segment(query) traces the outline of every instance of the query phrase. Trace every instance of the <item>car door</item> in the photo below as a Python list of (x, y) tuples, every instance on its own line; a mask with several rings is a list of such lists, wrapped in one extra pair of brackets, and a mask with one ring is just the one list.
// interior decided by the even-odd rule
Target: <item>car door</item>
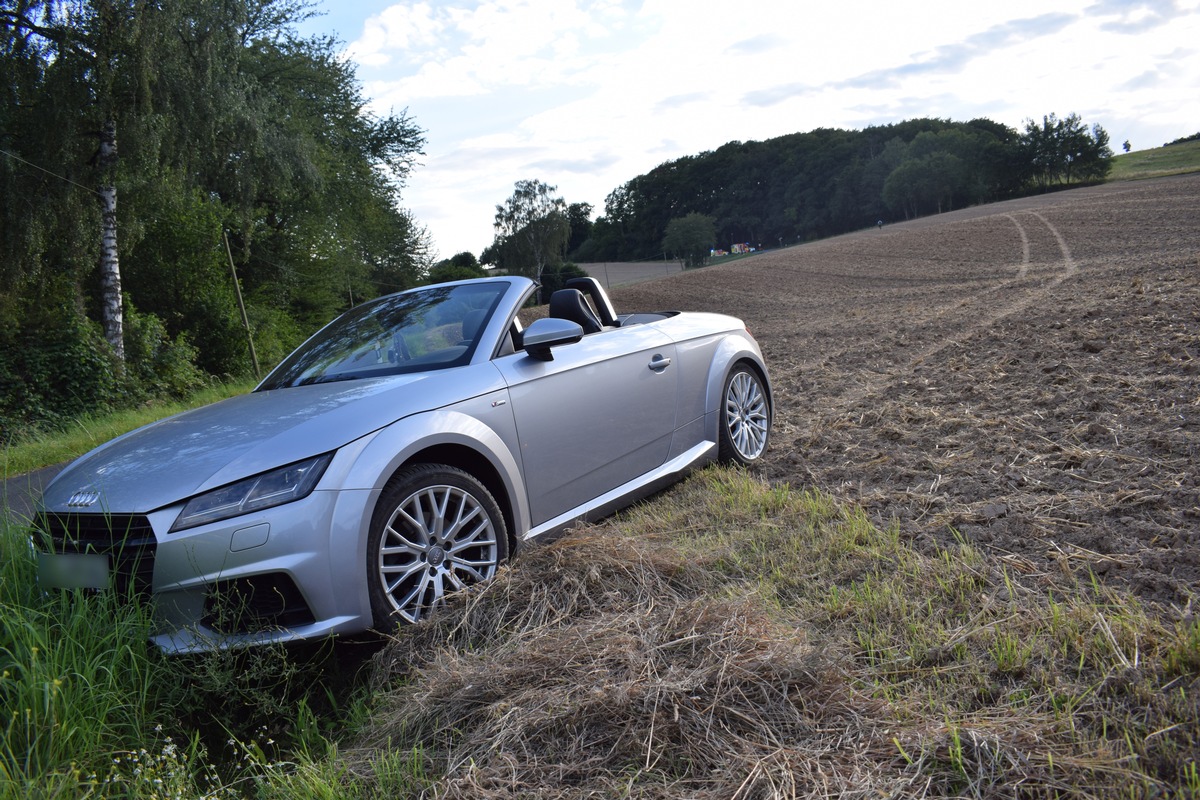
[(509, 386), (533, 525), (537, 526), (661, 465), (667, 458), (675, 425), (677, 373), (674, 344), (669, 337), (647, 324), (596, 332), (573, 344), (555, 347), (552, 361), (539, 361), (520, 352), (494, 361)]

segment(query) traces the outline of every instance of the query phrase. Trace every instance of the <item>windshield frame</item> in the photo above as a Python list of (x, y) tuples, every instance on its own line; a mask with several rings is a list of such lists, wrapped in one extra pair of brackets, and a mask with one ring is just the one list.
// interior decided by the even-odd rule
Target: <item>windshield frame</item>
[[(493, 317), (512, 284), (504, 279), (436, 284), (378, 298), (349, 309), (311, 336), (267, 375), (254, 391), (266, 391), (336, 381), (356, 380), (449, 369), (470, 364)], [(475, 330), (464, 330), (464, 322)]]

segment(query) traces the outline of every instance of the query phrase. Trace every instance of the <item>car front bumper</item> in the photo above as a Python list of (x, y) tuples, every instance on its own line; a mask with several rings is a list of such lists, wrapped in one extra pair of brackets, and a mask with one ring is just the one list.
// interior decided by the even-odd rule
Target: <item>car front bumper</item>
[(372, 620), (366, 586), (365, 527), (368, 523), (375, 494), (368, 490), (317, 490), (298, 501), (253, 514), (174, 533), (167, 533), (179, 509), (169, 508), (148, 515), (156, 540), (152, 586), (156, 625), (152, 641), (167, 652), (190, 652), (359, 632), (369, 628)]

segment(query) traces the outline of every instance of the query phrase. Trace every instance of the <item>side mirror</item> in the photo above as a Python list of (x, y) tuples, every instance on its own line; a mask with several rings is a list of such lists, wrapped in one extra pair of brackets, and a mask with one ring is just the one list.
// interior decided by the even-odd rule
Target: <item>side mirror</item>
[(554, 360), (550, 348), (580, 341), (584, 337), (583, 328), (576, 322), (555, 318), (543, 318), (532, 322), (523, 334), (522, 345), (527, 355), (538, 360), (547, 361)]

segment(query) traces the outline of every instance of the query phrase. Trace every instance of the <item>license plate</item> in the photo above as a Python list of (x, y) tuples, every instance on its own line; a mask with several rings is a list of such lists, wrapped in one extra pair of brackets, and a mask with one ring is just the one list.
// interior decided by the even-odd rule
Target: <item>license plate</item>
[(39, 583), (43, 588), (76, 589), (106, 589), (109, 585), (109, 560), (107, 555), (92, 553), (81, 554), (73, 553), (39, 553), (38, 574)]

